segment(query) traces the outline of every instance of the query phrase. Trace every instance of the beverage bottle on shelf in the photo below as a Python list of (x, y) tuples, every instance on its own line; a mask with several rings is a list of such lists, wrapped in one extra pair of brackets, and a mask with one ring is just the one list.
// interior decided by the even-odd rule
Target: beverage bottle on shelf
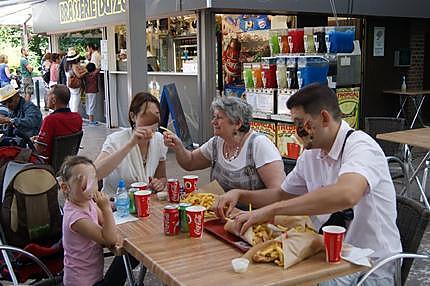
[(129, 208), (130, 200), (128, 192), (125, 185), (125, 181), (121, 178), (118, 183), (118, 184), (115, 203), (116, 207), (119, 217), (125, 217), (129, 215)]
[(406, 91), (407, 88), (406, 83), (406, 79), (404, 75), (402, 78), (401, 91), (404, 91), (402, 92)]

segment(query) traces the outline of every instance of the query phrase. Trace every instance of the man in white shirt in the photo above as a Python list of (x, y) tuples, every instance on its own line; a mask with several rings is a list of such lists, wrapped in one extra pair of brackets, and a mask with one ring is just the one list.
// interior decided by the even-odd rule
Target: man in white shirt
[(87, 51), (90, 56), (90, 62), (95, 64), (97, 70), (98, 69), (101, 67), (101, 56), (98, 50), (98, 46), (92, 43), (89, 43), (87, 46)]
[[(351, 208), (353, 209), (353, 220), (344, 222), (348, 226), (345, 238), (345, 242), (361, 248), (372, 248), (375, 252), (370, 256), (375, 262), (402, 250), (399, 233), (395, 223), (397, 215), (395, 190), (389, 172), (388, 165), (382, 150), (372, 138), (362, 131), (347, 132), (352, 129), (342, 119), (336, 95), (329, 87), (316, 84), (312, 84), (300, 90), (289, 99), (287, 104), (297, 129), (297, 134), (303, 142), (305, 150), (298, 160), (295, 169), (288, 174), (280, 189), (269, 192), (232, 191), (221, 197), (217, 203), (217, 213), (223, 217), (227, 216), (238, 201), (246, 204), (251, 203), (257, 210), (250, 212), (244, 212), (235, 217), (235, 221), (241, 228), (241, 234), (254, 224), (268, 221), (276, 215), (310, 215), (317, 231), (329, 219), (330, 214)], [(394, 265), (389, 265), (372, 274), (366, 285), (393, 285)], [(358, 273), (329, 281), (319, 285), (355, 285), (364, 273)], [(228, 210), (223, 209), (228, 205)]]

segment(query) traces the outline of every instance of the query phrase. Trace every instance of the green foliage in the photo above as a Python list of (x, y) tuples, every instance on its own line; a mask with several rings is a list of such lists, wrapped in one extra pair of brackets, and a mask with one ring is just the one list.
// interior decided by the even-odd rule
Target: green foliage
[[(48, 47), (48, 37), (39, 34), (35, 34), (30, 32), (28, 36), (29, 38), (28, 46), (29, 52), (29, 60), (30, 64), (34, 69), (35, 74), (37, 75), (41, 60), (45, 51)], [(22, 45), (23, 33), (22, 28), (17, 26), (0, 26), (0, 43), (14, 47), (20, 49)]]
[(10, 43), (12, 47), (17, 47), (21, 46), (22, 34), (22, 30), (19, 28), (11, 26), (0, 26), (0, 43)]

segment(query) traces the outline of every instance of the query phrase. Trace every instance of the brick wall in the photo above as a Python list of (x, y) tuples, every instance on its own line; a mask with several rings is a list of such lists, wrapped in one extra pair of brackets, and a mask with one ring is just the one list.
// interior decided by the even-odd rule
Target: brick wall
[(425, 41), (426, 23), (422, 21), (423, 22), (412, 22), (410, 26), (410, 38), (411, 60), (411, 65), (408, 69), (406, 76), (406, 81), (408, 89), (423, 89), (424, 67)]

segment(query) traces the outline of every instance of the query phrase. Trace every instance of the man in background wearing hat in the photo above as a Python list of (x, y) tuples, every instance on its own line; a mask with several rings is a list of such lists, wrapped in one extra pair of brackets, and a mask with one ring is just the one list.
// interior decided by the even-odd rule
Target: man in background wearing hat
[(33, 136), (38, 134), (41, 125), (42, 119), (42, 115), (40, 111), (31, 101), (27, 101), (19, 95), (18, 91), (13, 88), (12, 85), (7, 85), (0, 89), (0, 103), (4, 105), (8, 108), (10, 112), (9, 116), (0, 116), (0, 124), (7, 124), (8, 126), (6, 136), (14, 137), (14, 129), (17, 129), (29, 137)]
[(25, 100), (29, 102), (33, 93), (33, 84), (32, 75), (33, 67), (29, 64), (28, 59), (28, 49), (23, 47), (22, 49), (21, 47), (21, 54), (22, 56), (20, 60), (20, 69), (22, 77), (23, 89), (23, 91), (25, 95)]

